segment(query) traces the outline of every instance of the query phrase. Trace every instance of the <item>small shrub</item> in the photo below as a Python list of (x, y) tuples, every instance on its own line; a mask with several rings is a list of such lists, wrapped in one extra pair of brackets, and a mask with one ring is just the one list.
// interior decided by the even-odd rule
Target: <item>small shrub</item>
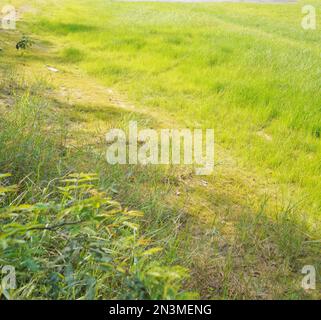
[(182, 281), (188, 276), (187, 271), (180, 267), (164, 267), (151, 263), (150, 257), (161, 251), (162, 248), (154, 247), (152, 241), (144, 238), (140, 231), (140, 221), (143, 216), (142, 212), (124, 209), (118, 202), (114, 201), (94, 186), (97, 180), (96, 174), (70, 174), (60, 180), (57, 186), (44, 188), (42, 195), (43, 201), (34, 203), (19, 203), (19, 195), (7, 202), (8, 195), (16, 192), (18, 186), (11, 186), (8, 182), (9, 175), (0, 175), (0, 264), (12, 265), (16, 268), (18, 288), (10, 292), (3, 292), (3, 296), (15, 299), (113, 299), (122, 296), (131, 299), (170, 299), (192, 297), (181, 292)]
[(33, 42), (29, 37), (24, 35), (21, 39), (17, 42), (16, 47), (17, 50), (25, 50), (33, 46)]

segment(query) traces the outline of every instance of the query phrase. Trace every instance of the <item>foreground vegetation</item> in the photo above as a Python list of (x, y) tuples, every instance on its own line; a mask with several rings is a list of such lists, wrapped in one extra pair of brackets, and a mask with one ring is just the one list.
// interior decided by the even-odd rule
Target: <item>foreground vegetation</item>
[[(81, 169), (72, 160), (74, 156), (78, 161), (88, 161), (89, 156), (93, 162), (88, 168), (98, 170), (91, 153), (84, 150), (79, 155), (73, 148), (68, 152), (65, 140), (66, 132), (58, 116), (50, 115), (52, 105), (43, 99), (44, 82), (28, 83), (14, 72), (4, 74), (6, 82), (2, 84), (2, 90), (8, 90), (15, 100), (9, 109), (1, 110), (0, 137), (2, 151), (0, 161), (2, 170), (15, 174), (0, 174), (0, 265), (12, 265), (16, 267), (18, 286), (16, 290), (2, 290), (3, 297), (10, 299), (33, 299), (37, 298), (56, 299), (111, 299), (115, 298), (132, 299), (171, 299), (194, 298), (198, 295), (181, 290), (182, 282), (189, 277), (187, 269), (173, 264), (167, 266), (151, 258), (163, 251), (163, 244), (154, 240), (155, 225), (160, 226), (160, 222), (149, 223), (143, 212), (124, 208), (111, 198), (112, 183), (100, 181), (96, 173), (75, 173), (76, 168)], [(157, 209), (150, 204), (154, 214), (162, 214), (162, 209)], [(163, 220), (163, 229), (162, 236), (166, 234), (167, 223)]]
[[(181, 298), (198, 296), (185, 292), (194, 291), (204, 298), (316, 298), (319, 291), (304, 292), (301, 287), (301, 268), (309, 263), (320, 269), (320, 129), (319, 30), (308, 33), (300, 28), (300, 5), (210, 4), (147, 4), (78, 1), (36, 2), (13, 1), (23, 16), (16, 32), (0, 32), (1, 47), (0, 128), (0, 172), (13, 174), (1, 177), (1, 246), (0, 265), (14, 264), (18, 272), (19, 289), (4, 295), (16, 298)], [(216, 130), (216, 170), (213, 176), (205, 178), (192, 177), (191, 168), (108, 166), (104, 159), (104, 135), (109, 128), (126, 128), (130, 119), (138, 120), (140, 127), (210, 127)], [(14, 48), (24, 32), (30, 36), (35, 44), (23, 55)], [(48, 65), (57, 68), (57, 72), (48, 71)], [(135, 103), (135, 108), (126, 98)]]
[[(150, 256), (162, 250), (158, 247), (151, 247), (152, 241), (140, 235), (136, 219), (143, 216), (141, 212), (122, 209), (119, 203), (111, 200), (103, 193), (94, 188), (92, 182), (98, 179), (93, 174), (71, 174), (57, 182), (62, 184), (55, 188), (49, 186), (42, 190), (41, 200), (48, 200), (31, 204), (20, 203), (20, 197), (1, 207), (1, 246), (1, 259), (4, 264), (18, 266), (19, 288), (11, 293), (4, 289), (2, 294), (9, 299), (15, 298), (84, 299), (114, 298), (133, 299), (167, 299), (192, 298), (193, 294), (180, 294), (181, 281), (188, 277), (187, 270), (179, 266), (167, 267), (149, 261)], [(11, 193), (17, 188), (9, 185), (1, 188), (1, 194)], [(2, 175), (2, 179), (9, 175)], [(9, 199), (2, 199), (5, 203)]]

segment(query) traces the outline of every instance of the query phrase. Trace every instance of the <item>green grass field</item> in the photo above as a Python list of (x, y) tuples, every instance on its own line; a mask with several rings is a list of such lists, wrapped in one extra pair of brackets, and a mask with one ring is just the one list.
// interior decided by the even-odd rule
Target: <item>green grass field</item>
[[(123, 256), (114, 258), (122, 261), (126, 270), (114, 270), (110, 277), (114, 290), (103, 288), (106, 276), (101, 270), (92, 274), (84, 289), (76, 290), (72, 281), (50, 296), (44, 281), (51, 273), (47, 271), (29, 278), (26, 273), (34, 271), (50, 258), (45, 251), (28, 244), (27, 266), (18, 262), (25, 289), (12, 293), (15, 297), (90, 298), (140, 297), (147, 290), (149, 298), (183, 298), (186, 292), (196, 292), (192, 296), (213, 299), (251, 298), (256, 299), (291, 299), (320, 298), (320, 274), (318, 274), (318, 290), (305, 291), (301, 288), (302, 266), (312, 264), (321, 269), (320, 220), (321, 200), (321, 94), (320, 90), (321, 30), (303, 30), (301, 26), (303, 1), (296, 4), (195, 3), (134, 3), (80, 0), (32, 1), (8, 1), (15, 5), (21, 15), (16, 31), (0, 31), (0, 65), (2, 73), (0, 101), (11, 106), (2, 117), (0, 139), (0, 173), (12, 173), (12, 183), (20, 184), (22, 189), (14, 202), (45, 202), (51, 198), (46, 184), (71, 172), (97, 172), (100, 188), (126, 208), (143, 211), (142, 235), (156, 247), (164, 248), (161, 252), (155, 251), (148, 260), (142, 259), (139, 273), (126, 258), (129, 248), (119, 249)], [(193, 177), (189, 167), (113, 167), (104, 162), (104, 135), (109, 128), (126, 128), (129, 120), (135, 119), (143, 127), (164, 128), (214, 128), (216, 143), (216, 167), (213, 176), (202, 178)], [(151, 280), (146, 269), (157, 260), (170, 268), (179, 265), (188, 269), (189, 279), (182, 270), (174, 281), (167, 274)], [(22, 55), (16, 51), (15, 44), (23, 34), (30, 36), (35, 44)], [(311, 1), (317, 8), (317, 19), (321, 21), (321, 1)], [(57, 273), (64, 282), (66, 265), (62, 264)], [(81, 278), (87, 271), (85, 265), (75, 271)], [(3, 258), (8, 264), (16, 253), (11, 251)], [(158, 280), (163, 284), (164, 292), (156, 291)], [(49, 72), (47, 66), (56, 67), (60, 72)], [(48, 236), (41, 248), (51, 245)], [(24, 109), (31, 107), (36, 109), (33, 115)], [(65, 203), (58, 195), (54, 201)], [(33, 254), (42, 256), (32, 261)], [(37, 130), (29, 123), (37, 123)], [(95, 266), (95, 259), (89, 264)]]

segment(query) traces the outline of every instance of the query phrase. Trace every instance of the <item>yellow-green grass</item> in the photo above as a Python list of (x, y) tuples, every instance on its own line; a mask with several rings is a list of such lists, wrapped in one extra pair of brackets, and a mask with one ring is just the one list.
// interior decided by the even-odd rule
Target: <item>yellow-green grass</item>
[[(217, 142), (230, 149), (244, 162), (273, 177), (278, 183), (286, 185), (285, 191), (295, 188), (298, 192), (294, 199), (304, 198), (306, 209), (318, 218), (321, 206), (320, 187), (321, 130), (320, 93), (320, 29), (307, 31), (301, 28), (302, 15), (301, 11), (302, 3), (273, 5), (251, 4), (206, 4), (124, 3), (97, 1), (93, 4), (87, 1), (48, 2), (41, 5), (37, 14), (28, 18), (28, 30), (47, 40), (60, 44), (58, 59), (67, 65), (77, 65), (107, 85), (115, 87), (140, 105), (171, 114), (192, 127), (215, 128)], [(320, 2), (316, 1), (315, 6), (320, 9)]]
[[(301, 27), (301, 4), (270, 5), (246, 4), (191, 4), (90, 2), (69, 0), (37, 2), (11, 1), (24, 11), (17, 33), (11, 33), (14, 40), (23, 32), (36, 39), (36, 46), (22, 57), (5, 46), (4, 56), (8, 63), (16, 63), (36, 74), (47, 65), (53, 65), (61, 71), (58, 75), (52, 74), (54, 105), (72, 128), (71, 144), (82, 150), (102, 138), (109, 127), (126, 127), (129, 119), (139, 119), (141, 126), (182, 126), (215, 128), (217, 144), (217, 166), (215, 174), (207, 179), (209, 186), (200, 179), (191, 179), (189, 169), (169, 171), (153, 168), (110, 168), (105, 165), (102, 154), (95, 163), (92, 158), (85, 160), (79, 150), (78, 158), (73, 154), (72, 166), (81, 170), (92, 168), (100, 173), (106, 187), (124, 204), (147, 211), (146, 228), (166, 249), (164, 260), (170, 263), (178, 262), (191, 268), (193, 277), (188, 285), (207, 298), (301, 298), (307, 296), (300, 288), (300, 270), (304, 264), (318, 264), (320, 249), (318, 239), (310, 234), (310, 228), (318, 230), (320, 218), (320, 164), (321, 152), (319, 134), (321, 120), (319, 84), (320, 30), (306, 32)], [(104, 85), (116, 89), (136, 104), (134, 113), (129, 104), (105, 102)], [(75, 89), (61, 96), (60, 85)], [(270, 199), (261, 207), (265, 192)], [(306, 224), (300, 217), (301, 212), (310, 223)], [(291, 199), (292, 206), (281, 206)], [(172, 230), (167, 229), (174, 220)], [(229, 158), (231, 153), (238, 161)]]

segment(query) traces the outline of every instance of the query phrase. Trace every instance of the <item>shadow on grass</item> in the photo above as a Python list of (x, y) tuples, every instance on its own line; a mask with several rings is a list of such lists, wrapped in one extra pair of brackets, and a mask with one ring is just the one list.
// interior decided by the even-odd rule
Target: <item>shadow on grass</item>
[(65, 36), (71, 33), (75, 34), (76, 33), (83, 33), (97, 31), (98, 28), (94, 26), (85, 24), (77, 23), (69, 23), (57, 22), (46, 20), (40, 20), (40, 21), (36, 23), (32, 23), (32, 28), (35, 30), (52, 34), (59, 36)]

